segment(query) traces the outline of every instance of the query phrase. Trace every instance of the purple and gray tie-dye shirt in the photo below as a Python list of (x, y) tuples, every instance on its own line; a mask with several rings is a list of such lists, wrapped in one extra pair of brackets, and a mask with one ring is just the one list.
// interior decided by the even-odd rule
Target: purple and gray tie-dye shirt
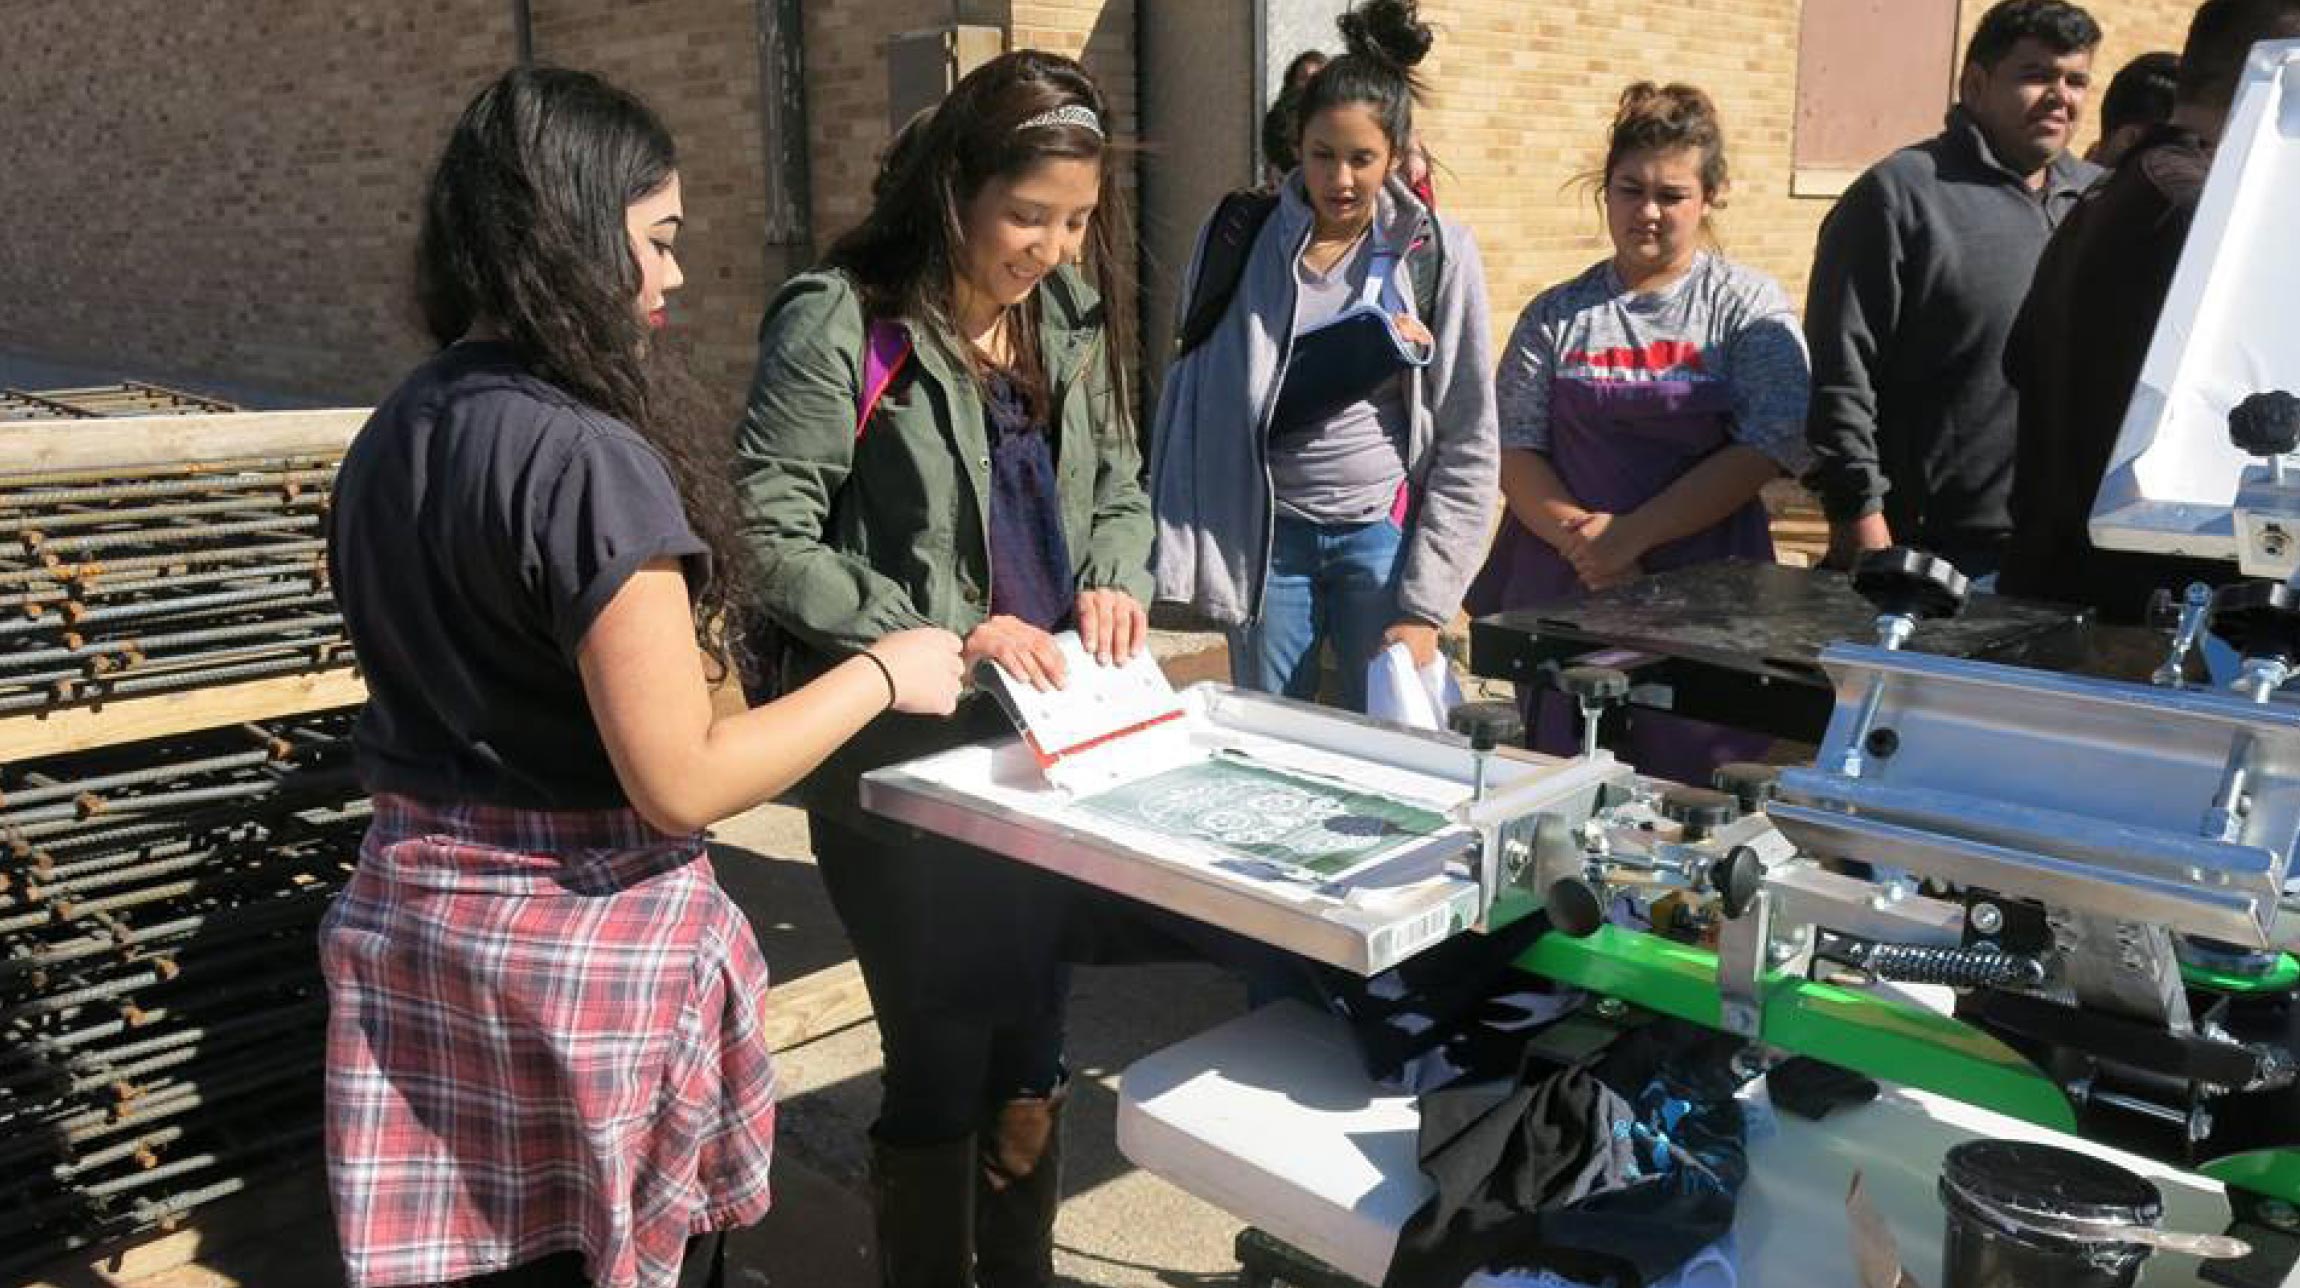
[(1804, 430), (1811, 372), (1800, 327), (1787, 296), (1770, 276), (1704, 252), (1682, 278), (1656, 293), (1631, 293), (1608, 260), (1536, 297), (1521, 314), (1502, 357), (1495, 386), (1503, 447), (1549, 451), (1552, 381), (1611, 386), (1652, 382), (1725, 383), (1730, 394), (1730, 438), (1765, 453), (1794, 476), (1810, 463)]

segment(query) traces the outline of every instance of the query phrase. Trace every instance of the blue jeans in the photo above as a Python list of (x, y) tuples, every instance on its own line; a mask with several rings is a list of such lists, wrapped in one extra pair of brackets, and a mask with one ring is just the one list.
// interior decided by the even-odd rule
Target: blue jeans
[(1277, 517), (1259, 619), (1228, 632), (1233, 680), (1240, 687), (1313, 702), (1320, 688), (1320, 646), (1331, 642), (1340, 676), (1342, 705), (1353, 711), (1365, 711), (1367, 667), (1380, 648), (1382, 635), (1397, 620), (1396, 585), (1403, 535), (1387, 517), (1362, 524), (1324, 525), (1281, 515)]

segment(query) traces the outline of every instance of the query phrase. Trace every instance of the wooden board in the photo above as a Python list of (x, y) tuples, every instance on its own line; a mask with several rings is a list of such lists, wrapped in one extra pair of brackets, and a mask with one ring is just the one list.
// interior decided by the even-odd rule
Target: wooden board
[(44, 711), (0, 718), (0, 763), (15, 762), (257, 720), (358, 705), (366, 700), (364, 681), (347, 665), (324, 671), (179, 692), (85, 703)]
[(766, 1023), (769, 1050), (778, 1052), (804, 1044), (873, 1018), (871, 1004), (857, 963), (851, 960), (773, 987), (769, 993)]
[(10, 474), (113, 468), (128, 470), (203, 461), (240, 460), (276, 455), (341, 452), (370, 415), (369, 408), (331, 410), (138, 416), (91, 420), (22, 422), (5, 430), (5, 473)]

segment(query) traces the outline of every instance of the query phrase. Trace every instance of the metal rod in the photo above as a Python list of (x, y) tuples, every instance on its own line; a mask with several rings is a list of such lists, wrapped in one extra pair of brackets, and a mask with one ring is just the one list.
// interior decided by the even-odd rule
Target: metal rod
[(15, 975), (51, 969), (90, 957), (203, 933), (207, 943), (271, 932), (300, 920), (316, 920), (332, 895), (332, 890), (313, 893), (265, 897), (261, 902), (191, 915), (118, 933), (86, 935), (0, 962), (0, 986)]
[(40, 806), (0, 816), (0, 826), (27, 840), (38, 839), (75, 828), (97, 812), (114, 816), (131, 816), (219, 801), (254, 799), (276, 791), (277, 781), (268, 780), (152, 793), (102, 801), (100, 811), (85, 811), (76, 803)]
[[(263, 764), (273, 759), (269, 751), (256, 751), (188, 760), (99, 775), (46, 787), (38, 787), (0, 793), (0, 804), (8, 809), (122, 787), (135, 786), (196, 774), (228, 770)], [(4, 823), (8, 815), (0, 814), (0, 823)]]
[(153, 480), (112, 484), (98, 484), (0, 493), (0, 510), (41, 506), (144, 499), (241, 488), (252, 490), (329, 483), (337, 472), (331, 468), (248, 470), (197, 478)]
[(171, 632), (133, 638), (90, 642), (75, 648), (53, 648), (0, 656), (0, 666), (16, 666), (49, 661), (79, 661), (95, 657), (132, 652), (151, 653), (158, 650), (231, 640), (245, 639), (290, 631), (340, 628), (343, 619), (339, 613), (323, 613), (294, 618)]
[(77, 630), (98, 625), (179, 614), (192, 615), (218, 608), (253, 606), (322, 606), (334, 600), (330, 593), (316, 589), (317, 579), (307, 576), (295, 581), (284, 581), (236, 590), (146, 600), (88, 609), (66, 620), (25, 619), (0, 623), (0, 637), (38, 633), (44, 631)]
[(59, 556), (69, 553), (82, 555), (144, 543), (191, 539), (212, 540), (216, 538), (264, 532), (284, 532), (318, 528), (322, 521), (319, 515), (284, 516), (165, 530), (145, 530), (38, 541), (36, 549), (45, 556)]
[(94, 584), (107, 576), (125, 573), (147, 574), (156, 569), (230, 563), (236, 561), (259, 561), (324, 551), (326, 543), (323, 538), (297, 538), (250, 546), (204, 547), (111, 558), (96, 562), (9, 569), (0, 566), (0, 584), (38, 582)]
[(246, 470), (330, 466), (341, 459), (341, 451), (307, 450), (268, 455), (166, 464), (148, 464), (129, 470), (118, 467), (0, 473), (0, 488), (35, 487), (85, 482), (97, 484), (126, 477), (154, 479), (211, 476)]
[[(190, 518), (255, 511), (272, 511), (315, 506), (327, 499), (324, 491), (289, 493), (275, 488), (272, 495), (264, 495), (261, 487), (247, 487), (245, 495), (144, 506), (63, 511), (13, 519), (13, 523), (28, 533), (36, 531), (44, 536), (56, 530)], [(46, 541), (36, 543), (26, 542), (45, 548)]]
[(200, 687), (232, 681), (335, 667), (349, 667), (349, 660), (291, 658), (272, 663), (256, 663), (180, 672), (121, 681), (109, 686), (112, 692), (124, 695), (180, 687)]
[(188, 1134), (187, 1129), (179, 1125), (171, 1125), (84, 1155), (52, 1167), (49, 1174), (58, 1182), (68, 1182), (80, 1175), (147, 1152), (152, 1152), (182, 1139)]
[(325, 561), (316, 554), (311, 557), (295, 562), (248, 568), (235, 567), (213, 571), (108, 583), (101, 579), (88, 580), (80, 589), (81, 598), (87, 599), (176, 590), (183, 587), (251, 580), (292, 578), (315, 580)]

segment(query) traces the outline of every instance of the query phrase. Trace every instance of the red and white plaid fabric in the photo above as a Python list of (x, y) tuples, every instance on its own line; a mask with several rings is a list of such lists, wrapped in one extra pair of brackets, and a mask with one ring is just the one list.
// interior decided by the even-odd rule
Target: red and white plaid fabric
[(334, 1206), (351, 1288), (438, 1283), (492, 1272), (563, 1250), (581, 1250), (599, 1288), (673, 1286), (690, 1235), (752, 1223), (768, 1210), (775, 1081), (762, 1023), (768, 971), (747, 921), (717, 884), (698, 837), (666, 838), (629, 811), (549, 813), (476, 806), (446, 807), (380, 794), (356, 873), (325, 919), (321, 947), (330, 996), (326, 1132)]

